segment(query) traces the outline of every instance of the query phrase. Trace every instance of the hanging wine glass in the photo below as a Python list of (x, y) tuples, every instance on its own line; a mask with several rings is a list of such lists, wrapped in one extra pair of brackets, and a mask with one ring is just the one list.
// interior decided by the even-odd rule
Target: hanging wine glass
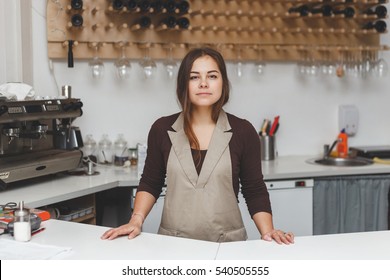
[(243, 75), (243, 65), (241, 55), (241, 48), (239, 48), (237, 52), (238, 52), (236, 66), (236, 73), (238, 78), (241, 78)]
[(266, 64), (265, 63), (263, 60), (263, 50), (261, 49), (259, 49), (257, 50), (258, 54), (258, 59), (255, 63), (255, 68), (256, 74), (258, 74), (260, 76), (264, 74)]
[(317, 76), (319, 72), (319, 64), (317, 60), (316, 59), (314, 49), (311, 49), (311, 52), (308, 58), (307, 70), (307, 74), (311, 76)]
[(376, 62), (375, 69), (375, 73), (376, 77), (381, 78), (385, 77), (387, 75), (388, 71), (388, 65), (386, 61), (382, 58), (381, 58)]
[(326, 50), (324, 54), (324, 58), (321, 67), (321, 71), (324, 76), (332, 76), (335, 74), (336, 68), (331, 58), (331, 52), (328, 50)]
[(297, 64), (297, 73), (301, 78), (305, 77), (306, 73), (306, 69), (307, 51), (302, 49), (300, 51), (300, 59)]
[(168, 76), (169, 79), (173, 79), (177, 67), (177, 63), (176, 62), (173, 58), (172, 51), (172, 47), (170, 47), (168, 51), (168, 55), (167, 59), (163, 63), (167, 72)]
[(150, 48), (146, 46), (145, 51), (145, 55), (143, 59), (140, 63), (140, 64), (143, 69), (144, 75), (146, 79), (148, 79), (152, 78), (156, 69), (156, 64), (154, 60), (150, 57), (149, 52)]
[(387, 61), (382, 58), (380, 58), (375, 61), (375, 64), (373, 68), (373, 72), (374, 76), (378, 78), (382, 78), (386, 76), (388, 72), (388, 66)]
[(367, 51), (362, 51), (362, 57), (360, 67), (360, 77), (364, 79), (368, 78), (370, 74), (372, 71), (372, 66), (371, 62), (370, 53)]
[(126, 56), (126, 46), (124, 43), (121, 47), (121, 55), (119, 59), (115, 61), (114, 65), (115, 65), (117, 72), (117, 74), (120, 79), (128, 79), (130, 76), (131, 65), (130, 61)]
[(89, 65), (91, 69), (92, 77), (96, 79), (99, 79), (103, 77), (104, 75), (104, 65), (103, 63), (98, 56), (98, 52), (99, 46), (97, 43), (94, 47), (95, 49), (94, 57), (93, 58), (89, 63)]

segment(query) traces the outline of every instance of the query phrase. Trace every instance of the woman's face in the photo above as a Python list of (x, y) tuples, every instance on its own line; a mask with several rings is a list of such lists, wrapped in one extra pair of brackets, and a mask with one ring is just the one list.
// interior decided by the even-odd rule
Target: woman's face
[(216, 103), (220, 98), (222, 94), (222, 88), (223, 82), (219, 67), (213, 58), (207, 55), (198, 58), (194, 62), (190, 73), (189, 88), (189, 95), (191, 102), (194, 106), (201, 107), (209, 107)]

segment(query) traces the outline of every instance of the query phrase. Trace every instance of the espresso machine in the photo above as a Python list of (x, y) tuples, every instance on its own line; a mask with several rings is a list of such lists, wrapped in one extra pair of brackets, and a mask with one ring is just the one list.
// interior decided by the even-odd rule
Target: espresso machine
[(66, 99), (28, 100), (20, 101), (0, 100), (0, 191), (13, 185), (11, 183), (23, 180), (70, 170), (79, 167), (82, 161), (82, 152), (80, 148), (83, 146), (80, 130), (76, 127), (72, 127), (72, 122), (78, 117), (82, 115), (82, 103), (79, 99), (71, 98)]

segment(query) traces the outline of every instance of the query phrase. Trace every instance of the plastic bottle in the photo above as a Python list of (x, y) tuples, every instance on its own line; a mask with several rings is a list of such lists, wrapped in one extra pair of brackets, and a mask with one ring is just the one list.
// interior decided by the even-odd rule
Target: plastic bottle
[(14, 239), (17, 241), (25, 242), (30, 241), (31, 237), (31, 227), (30, 214), (29, 210), (24, 208), (24, 203), (25, 202), (21, 201), (17, 210), (14, 211)]
[(345, 132), (345, 129), (342, 129), (338, 136), (339, 141), (337, 144), (337, 149), (338, 157), (344, 158), (348, 156), (348, 136)]

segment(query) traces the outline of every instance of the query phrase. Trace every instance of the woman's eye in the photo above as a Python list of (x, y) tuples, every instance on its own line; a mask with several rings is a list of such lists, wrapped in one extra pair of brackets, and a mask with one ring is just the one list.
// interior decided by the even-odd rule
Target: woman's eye
[(190, 80), (194, 80), (198, 79), (198, 76), (192, 76), (191, 75)]
[(216, 79), (219, 77), (216, 75), (209, 75), (209, 78), (212, 79)]

